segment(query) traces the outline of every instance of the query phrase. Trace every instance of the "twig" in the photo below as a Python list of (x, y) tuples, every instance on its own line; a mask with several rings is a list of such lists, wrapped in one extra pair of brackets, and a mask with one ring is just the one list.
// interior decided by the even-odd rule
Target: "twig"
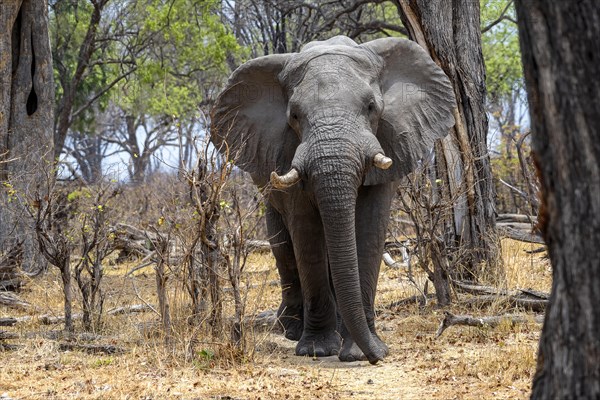
[(141, 301), (155, 313), (160, 317), (161, 316), (160, 312), (157, 311), (156, 308), (144, 300), (139, 293), (139, 292), (135, 284), (134, 280), (132, 280), (132, 286), (136, 295), (137, 298)]
[(129, 277), (131, 275), (135, 272), (152, 264), (156, 261), (151, 258), (155, 256), (156, 256), (156, 250), (152, 251), (143, 258), (138, 265), (129, 271), (125, 274), (125, 277)]

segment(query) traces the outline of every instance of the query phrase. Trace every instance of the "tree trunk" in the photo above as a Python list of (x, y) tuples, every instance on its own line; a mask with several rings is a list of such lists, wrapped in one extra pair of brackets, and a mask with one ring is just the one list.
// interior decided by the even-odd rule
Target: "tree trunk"
[(436, 159), (438, 163), (438, 175), (450, 186), (445, 195), (453, 205), (453, 220), (449, 222), (446, 236), (448, 249), (461, 249), (461, 256), (454, 261), (466, 268), (460, 273), (471, 278), (478, 278), (484, 270), (499, 271), (499, 243), (495, 230), (494, 186), (492, 181), (490, 160), (487, 151), (487, 139), (488, 121), (484, 106), (486, 93), (485, 74), (481, 45), (479, 2), (459, 0), (395, 0), (402, 21), (408, 29), (410, 38), (420, 44), (445, 72), (453, 83), (458, 105), (454, 112), (456, 124), (450, 135), (436, 146)]
[[(71, 79), (63, 89), (63, 95), (60, 100), (56, 112), (56, 118), (54, 133), (54, 159), (59, 159), (64, 146), (68, 131), (72, 123), (72, 112), (75, 101), (76, 93), (80, 85), (89, 66), (90, 60), (96, 48), (96, 38), (97, 30), (101, 20), (103, 9), (108, 1), (92, 1), (93, 5), (93, 9), (85, 36), (80, 47), (77, 59), (77, 65)], [(28, 0), (33, 2), (34, 0)]]
[(70, 257), (67, 257), (60, 269), (63, 286), (64, 306), (65, 326), (65, 330), (70, 333), (74, 333), (74, 326), (72, 314), (72, 281), (71, 276)]
[(565, 1), (521, 0), (516, 2), (524, 73), (529, 100), (533, 147), (542, 181), (542, 204), (540, 208), (540, 219), (553, 267), (553, 285), (540, 342), (537, 370), (533, 384), (532, 399), (600, 399), (600, 285), (600, 245), (600, 104), (597, 97), (600, 91), (600, 9), (596, 0)]
[(0, 243), (4, 243), (8, 240), (23, 238), (25, 247), (25, 268), (31, 261), (34, 234), (28, 230), (24, 221), (11, 212), (12, 207), (8, 207), (7, 202), (11, 196), (29, 194), (41, 183), (45, 176), (43, 172), (51, 170), (52, 150), (52, 132), (54, 97), (53, 69), (48, 32), (47, 0), (1, 0), (0, 5), (0, 181), (2, 185), (0, 192)]

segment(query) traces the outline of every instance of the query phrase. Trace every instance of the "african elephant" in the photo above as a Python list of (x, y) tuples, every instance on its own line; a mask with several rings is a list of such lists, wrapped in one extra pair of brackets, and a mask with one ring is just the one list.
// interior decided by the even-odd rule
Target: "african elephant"
[(299, 53), (269, 55), (248, 61), (235, 71), (213, 109), (211, 137), (214, 144), (251, 175), (255, 184), (267, 189), (267, 226), (282, 285), (282, 300), (278, 315), (288, 339), (298, 340), (296, 355), (324, 356), (337, 354), (342, 362), (367, 358), (373, 364), (387, 356), (388, 348), (376, 333), (374, 321), (374, 300), (392, 198), (399, 180), (414, 170), (435, 139), (443, 137), (454, 124), (455, 98), (449, 79), (420, 46), (408, 40), (397, 38), (378, 39), (361, 45), (346, 37), (339, 36), (327, 40), (308, 43)]

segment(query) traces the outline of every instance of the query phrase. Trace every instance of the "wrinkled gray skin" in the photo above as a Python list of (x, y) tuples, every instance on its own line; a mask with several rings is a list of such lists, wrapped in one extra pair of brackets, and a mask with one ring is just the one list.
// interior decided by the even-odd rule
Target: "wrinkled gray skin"
[[(267, 188), (267, 225), (282, 284), (282, 299), (279, 316), (287, 338), (297, 340), (296, 355), (325, 356), (338, 354), (341, 361), (366, 359), (375, 364), (387, 355), (388, 349), (376, 333), (374, 321), (374, 299), (392, 198), (398, 180), (412, 171), (437, 138), (443, 137), (453, 125), (454, 94), (448, 79), (443, 72), (417, 44), (400, 38), (379, 39), (359, 46), (349, 38), (340, 36), (321, 42), (311, 42), (298, 53), (265, 56), (247, 62), (233, 73), (213, 112), (212, 141), (243, 169), (249, 171), (258, 187)], [(374, 162), (376, 154), (385, 155), (384, 162)]]

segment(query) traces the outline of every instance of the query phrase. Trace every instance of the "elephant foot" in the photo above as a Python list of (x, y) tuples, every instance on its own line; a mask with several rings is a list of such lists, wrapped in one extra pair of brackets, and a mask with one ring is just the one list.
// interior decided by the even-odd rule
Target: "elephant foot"
[(296, 355), (300, 356), (323, 357), (334, 355), (336, 355), (340, 352), (341, 340), (340, 336), (337, 332), (333, 331), (332, 332), (307, 335), (303, 335), (296, 347)]
[(292, 307), (286, 306), (282, 303), (277, 313), (279, 323), (283, 328), (285, 337), (290, 340), (298, 341), (302, 337), (304, 321), (303, 320), (303, 311), (301, 306)]
[[(352, 338), (344, 338), (339, 356), (340, 361), (347, 362), (360, 361), (364, 361), (368, 359), (363, 352), (354, 341)], [(389, 354), (389, 349), (387, 345), (374, 333), (372, 336), (378, 348), (378, 354), (381, 359)]]

